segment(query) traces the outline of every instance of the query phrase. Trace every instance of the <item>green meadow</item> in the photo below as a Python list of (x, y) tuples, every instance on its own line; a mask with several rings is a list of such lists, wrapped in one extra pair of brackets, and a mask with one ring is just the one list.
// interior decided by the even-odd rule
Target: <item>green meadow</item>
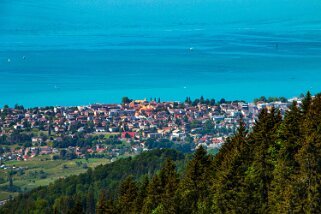
[(9, 161), (5, 163), (6, 166), (15, 167), (15, 169), (0, 169), (0, 200), (4, 200), (19, 193), (15, 192), (7, 192), (5, 187), (9, 185), (9, 173), (13, 174), (12, 177), (13, 185), (19, 187), (22, 192), (29, 191), (37, 187), (41, 186), (45, 186), (49, 184), (59, 178), (63, 178), (72, 175), (76, 175), (87, 171), (88, 167), (94, 168), (95, 167), (102, 164), (106, 164), (111, 161), (107, 159), (89, 158), (88, 160), (84, 159), (66, 160), (53, 160), (48, 156), (39, 156), (31, 160), (25, 161)]

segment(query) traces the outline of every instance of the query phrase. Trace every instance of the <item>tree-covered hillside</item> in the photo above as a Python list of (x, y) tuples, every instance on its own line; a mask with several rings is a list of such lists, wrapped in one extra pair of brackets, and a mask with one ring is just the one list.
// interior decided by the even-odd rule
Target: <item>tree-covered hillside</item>
[(81, 206), (85, 213), (94, 213), (98, 199), (100, 194), (105, 194), (109, 197), (115, 197), (117, 194), (119, 185), (121, 181), (130, 175), (131, 176), (138, 181), (146, 179), (144, 177), (152, 176), (160, 169), (165, 160), (169, 159), (175, 161), (176, 164), (182, 168), (187, 160), (185, 155), (174, 150), (162, 149), (156, 149), (142, 154), (132, 158), (132, 157), (121, 159), (109, 164), (98, 166), (93, 171), (90, 167), (87, 172), (76, 176), (71, 176), (64, 179), (60, 179), (51, 184), (47, 187), (40, 187), (20, 196), (9, 202), (4, 206), (0, 208), (0, 213), (48, 213), (69, 213), (74, 207)]
[[(308, 92), (300, 108), (295, 101), (283, 119), (277, 109), (263, 109), (253, 129), (249, 133), (242, 120), (237, 133), (223, 145), (218, 154), (214, 156), (208, 155), (202, 147), (198, 149), (183, 170), (177, 170), (175, 162), (180, 164), (186, 160), (184, 156), (171, 150), (158, 150), (145, 153), (133, 159), (125, 159), (115, 163), (97, 168), (79, 176), (75, 176), (56, 182), (48, 187), (39, 188), (25, 195), (16, 198), (1, 208), (1, 213), (184, 213), (188, 214), (193, 213), (321, 213), (321, 93), (313, 98)], [(162, 166), (158, 172), (160, 162)], [(124, 180), (118, 185), (120, 179)]]

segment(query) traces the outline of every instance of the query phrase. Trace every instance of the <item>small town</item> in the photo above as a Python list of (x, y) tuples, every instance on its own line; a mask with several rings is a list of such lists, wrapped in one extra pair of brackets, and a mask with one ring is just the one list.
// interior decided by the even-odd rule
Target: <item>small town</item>
[[(12, 108), (5, 106), (1, 109), (0, 132), (0, 160), (2, 164), (9, 160), (21, 160), (26, 161), (36, 156), (49, 155), (53, 159), (68, 159), (96, 157), (113, 159), (120, 155), (129, 154), (138, 154), (142, 151), (157, 148), (174, 148), (186, 152), (190, 152), (201, 145), (209, 150), (219, 149), (226, 139), (232, 135), (238, 127), (239, 120), (242, 119), (250, 130), (253, 126), (261, 108), (269, 109), (273, 107), (279, 110), (283, 117), (294, 99), (301, 105), (300, 97), (288, 100), (277, 101), (262, 99), (252, 103), (238, 102), (228, 102), (223, 99), (218, 103), (213, 100), (206, 100), (202, 97), (192, 102), (189, 97), (183, 102), (162, 102), (154, 100), (134, 100), (124, 97), (121, 104), (95, 104), (86, 106), (68, 107), (46, 107), (26, 109), (22, 106), (17, 105)], [(5, 164), (0, 167), (5, 168)]]

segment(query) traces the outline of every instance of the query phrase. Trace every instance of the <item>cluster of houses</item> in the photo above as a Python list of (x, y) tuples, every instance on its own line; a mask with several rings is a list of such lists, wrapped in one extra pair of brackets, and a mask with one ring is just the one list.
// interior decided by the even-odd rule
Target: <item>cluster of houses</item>
[[(238, 126), (239, 119), (242, 117), (250, 130), (252, 128), (261, 109), (274, 107), (279, 109), (282, 115), (284, 115), (292, 101), (284, 102), (274, 102), (270, 103), (262, 102), (253, 103), (237, 102), (229, 102), (212, 105), (208, 104), (200, 104), (194, 106), (188, 103), (176, 102), (161, 102), (141, 100), (135, 100), (126, 104), (95, 104), (87, 106), (67, 107), (60, 106), (56, 107), (34, 108), (27, 109), (21, 108), (2, 108), (0, 122), (0, 137), (4, 135), (9, 136), (16, 131), (23, 132), (33, 132), (39, 133), (31, 138), (31, 144), (30, 148), (23, 148), (0, 153), (0, 160), (5, 158), (8, 159), (8, 154), (12, 154), (9, 159), (21, 159), (26, 160), (31, 157), (43, 154), (52, 154), (59, 153), (59, 150), (50, 146), (48, 142), (62, 140), (64, 136), (72, 136), (78, 133), (89, 135), (102, 135), (115, 134), (119, 140), (140, 142), (133, 146), (132, 149), (136, 151), (140, 149), (144, 149), (144, 142), (148, 139), (155, 139), (155, 141), (162, 139), (167, 139), (179, 143), (183, 143), (188, 140), (193, 142), (195, 146), (202, 145), (210, 149), (220, 147), (226, 138), (230, 136), (234, 133)], [(106, 146), (95, 146), (95, 148), (87, 148), (88, 153), (107, 151)], [(80, 152), (81, 148), (75, 148), (76, 155), (84, 155)]]

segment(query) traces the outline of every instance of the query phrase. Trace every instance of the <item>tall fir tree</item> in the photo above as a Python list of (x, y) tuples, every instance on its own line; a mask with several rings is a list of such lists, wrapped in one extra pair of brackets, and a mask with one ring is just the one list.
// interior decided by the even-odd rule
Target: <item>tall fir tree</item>
[(145, 213), (154, 212), (161, 213), (165, 212), (166, 213), (176, 213), (176, 206), (175, 199), (176, 201), (175, 195), (179, 182), (178, 175), (176, 171), (176, 166), (172, 160), (167, 159), (164, 165), (158, 174), (154, 176), (148, 187), (147, 198), (146, 196), (143, 212)]
[(299, 171), (299, 163), (295, 160), (295, 156), (298, 152), (301, 146), (300, 141), (301, 143), (302, 133), (301, 127), (302, 121), (302, 116), (300, 110), (297, 106), (297, 102), (294, 101), (289, 109), (286, 113), (284, 120), (277, 131), (277, 138), (275, 142), (275, 147), (276, 151), (274, 151), (276, 157), (275, 166), (273, 173), (274, 178), (271, 184), (271, 188), (269, 193), (269, 197), (271, 202), (269, 208), (272, 213), (285, 213), (292, 212), (295, 201), (296, 200), (294, 196), (296, 188), (296, 184), (295, 180), (296, 176)]
[(310, 92), (311, 91), (308, 91), (305, 96), (303, 100), (302, 101), (302, 110), (303, 114), (307, 114), (308, 111), (312, 101), (312, 96)]
[(247, 195), (244, 194), (245, 188), (244, 184), (245, 174), (249, 161), (248, 151), (249, 147), (247, 141), (247, 129), (243, 120), (240, 120), (239, 127), (234, 137), (228, 142), (230, 149), (225, 151), (222, 155), (224, 155), (224, 160), (220, 164), (216, 171), (215, 179), (213, 188), (214, 198), (213, 210), (217, 213), (246, 213), (248, 208), (247, 203)]
[(163, 191), (160, 178), (158, 175), (155, 175), (149, 183), (147, 190), (147, 196), (144, 201), (144, 204), (142, 208), (142, 213), (146, 214), (150, 213), (157, 207), (159, 202), (161, 199), (161, 195)]
[(201, 213), (206, 212), (210, 209), (211, 205), (210, 192), (210, 186), (212, 186), (213, 179), (212, 178), (212, 161), (210, 157), (201, 145), (195, 152), (193, 158), (189, 163), (186, 169), (186, 173), (180, 184), (180, 188), (177, 194), (179, 199), (180, 204), (179, 209), (179, 213)]
[(177, 206), (175, 195), (176, 191), (178, 187), (179, 183), (178, 175), (176, 171), (176, 167), (173, 161), (169, 159), (167, 159), (159, 174), (160, 179), (163, 190), (160, 203), (162, 204), (162, 206), (166, 212), (167, 213), (176, 213), (177, 209), (176, 204)]
[(96, 210), (97, 214), (103, 214), (107, 209), (106, 203), (107, 203), (106, 193), (103, 191), (101, 191), (99, 197), (97, 204)]
[(302, 142), (302, 146), (296, 155), (296, 159), (300, 166), (300, 170), (299, 174), (296, 179), (297, 183), (297, 190), (299, 199), (295, 205), (294, 209), (299, 212), (312, 213), (321, 213), (321, 96), (319, 93), (311, 102), (307, 111), (303, 125), (304, 134), (304, 138)]
[(138, 190), (138, 191), (135, 203), (135, 211), (136, 213), (140, 213), (142, 210), (143, 204), (144, 206), (144, 201), (147, 196), (147, 189), (149, 184), (149, 180), (148, 176), (144, 176), (142, 180), (139, 185)]
[(138, 190), (137, 185), (132, 176), (129, 176), (121, 183), (119, 193), (119, 199), (118, 203), (119, 207), (121, 213), (134, 213), (135, 211), (135, 203), (137, 198), (138, 192)]
[(84, 214), (83, 209), (80, 198), (79, 196), (75, 196), (73, 199), (74, 204), (73, 207), (70, 208), (67, 212), (67, 214)]
[(93, 190), (94, 189), (90, 188), (89, 189), (86, 195), (86, 196), (85, 200), (86, 198), (85, 204), (86, 202), (86, 213), (89, 214), (94, 214), (95, 212), (95, 200)]
[(248, 205), (249, 213), (268, 213), (269, 206), (270, 202), (269, 195), (270, 185), (273, 178), (274, 162), (273, 164), (274, 158), (273, 160), (274, 143), (276, 139), (276, 135), (275, 132), (278, 128), (282, 120), (280, 112), (273, 107), (269, 113), (267, 109), (262, 109), (255, 124), (253, 130), (249, 136), (250, 150), (250, 155), (253, 159), (248, 168), (246, 174), (245, 180), (247, 188), (246, 195), (251, 197), (248, 201)]

